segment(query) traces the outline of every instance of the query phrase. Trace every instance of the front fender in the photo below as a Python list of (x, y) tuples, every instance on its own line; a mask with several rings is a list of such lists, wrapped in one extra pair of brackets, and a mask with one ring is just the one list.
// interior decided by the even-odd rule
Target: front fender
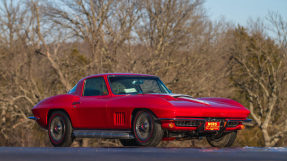
[[(68, 94), (63, 94), (65, 95), (59, 95), (47, 98), (40, 102), (32, 108), (33, 115), (37, 118), (37, 123), (42, 127), (46, 129), (48, 128), (48, 120), (49, 112), (52, 110), (62, 110), (66, 112), (69, 116), (71, 118), (73, 118), (75, 114), (75, 112), (72, 107), (72, 102), (73, 102), (79, 99), (79, 97), (77, 96), (72, 95)], [(72, 126), (75, 123), (74, 120), (75, 119), (71, 119)]]

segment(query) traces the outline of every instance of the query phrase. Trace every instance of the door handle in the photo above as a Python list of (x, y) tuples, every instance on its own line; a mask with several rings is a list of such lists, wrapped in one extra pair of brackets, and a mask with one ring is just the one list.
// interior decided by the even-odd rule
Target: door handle
[(73, 102), (72, 105), (76, 105), (81, 103), (80, 102)]

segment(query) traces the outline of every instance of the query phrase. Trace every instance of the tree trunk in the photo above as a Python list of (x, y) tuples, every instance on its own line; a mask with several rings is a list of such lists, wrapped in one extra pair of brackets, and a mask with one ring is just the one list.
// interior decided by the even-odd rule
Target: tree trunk
[(272, 145), (271, 144), (271, 140), (270, 136), (268, 132), (268, 128), (266, 127), (262, 127), (261, 130), (262, 128), (262, 133), (263, 135), (265, 147), (271, 147)]

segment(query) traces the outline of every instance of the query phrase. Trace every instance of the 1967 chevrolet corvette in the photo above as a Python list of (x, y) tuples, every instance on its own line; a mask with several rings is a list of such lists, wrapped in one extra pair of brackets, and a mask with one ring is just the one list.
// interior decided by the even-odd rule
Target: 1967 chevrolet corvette
[(150, 75), (116, 73), (118, 74), (101, 74), (89, 76), (82, 79), (66, 94), (54, 96), (43, 100), (33, 107), (32, 111), (34, 116), (29, 118), (36, 120), (39, 125), (48, 130), (49, 137), (51, 142), (54, 146), (70, 146), (75, 137), (86, 138), (94, 137), (119, 139), (123, 146), (156, 146), (163, 140), (172, 140), (176, 139), (181, 140), (205, 137), (211, 146), (220, 147), (227, 147), (232, 145), (235, 140), (238, 131), (244, 128), (244, 122), (248, 122), (249, 110), (237, 102), (230, 99), (222, 98), (194, 98), (188, 95), (178, 94), (173, 94), (163, 83), (158, 77)]

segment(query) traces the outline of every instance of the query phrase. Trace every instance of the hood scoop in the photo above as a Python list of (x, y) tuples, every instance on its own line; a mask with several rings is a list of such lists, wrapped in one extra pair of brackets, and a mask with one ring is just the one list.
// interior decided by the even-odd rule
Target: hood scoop
[(179, 94), (171, 94), (169, 95), (175, 98), (181, 98), (189, 100), (195, 102), (207, 105), (210, 105), (208, 102), (196, 99), (189, 95)]

